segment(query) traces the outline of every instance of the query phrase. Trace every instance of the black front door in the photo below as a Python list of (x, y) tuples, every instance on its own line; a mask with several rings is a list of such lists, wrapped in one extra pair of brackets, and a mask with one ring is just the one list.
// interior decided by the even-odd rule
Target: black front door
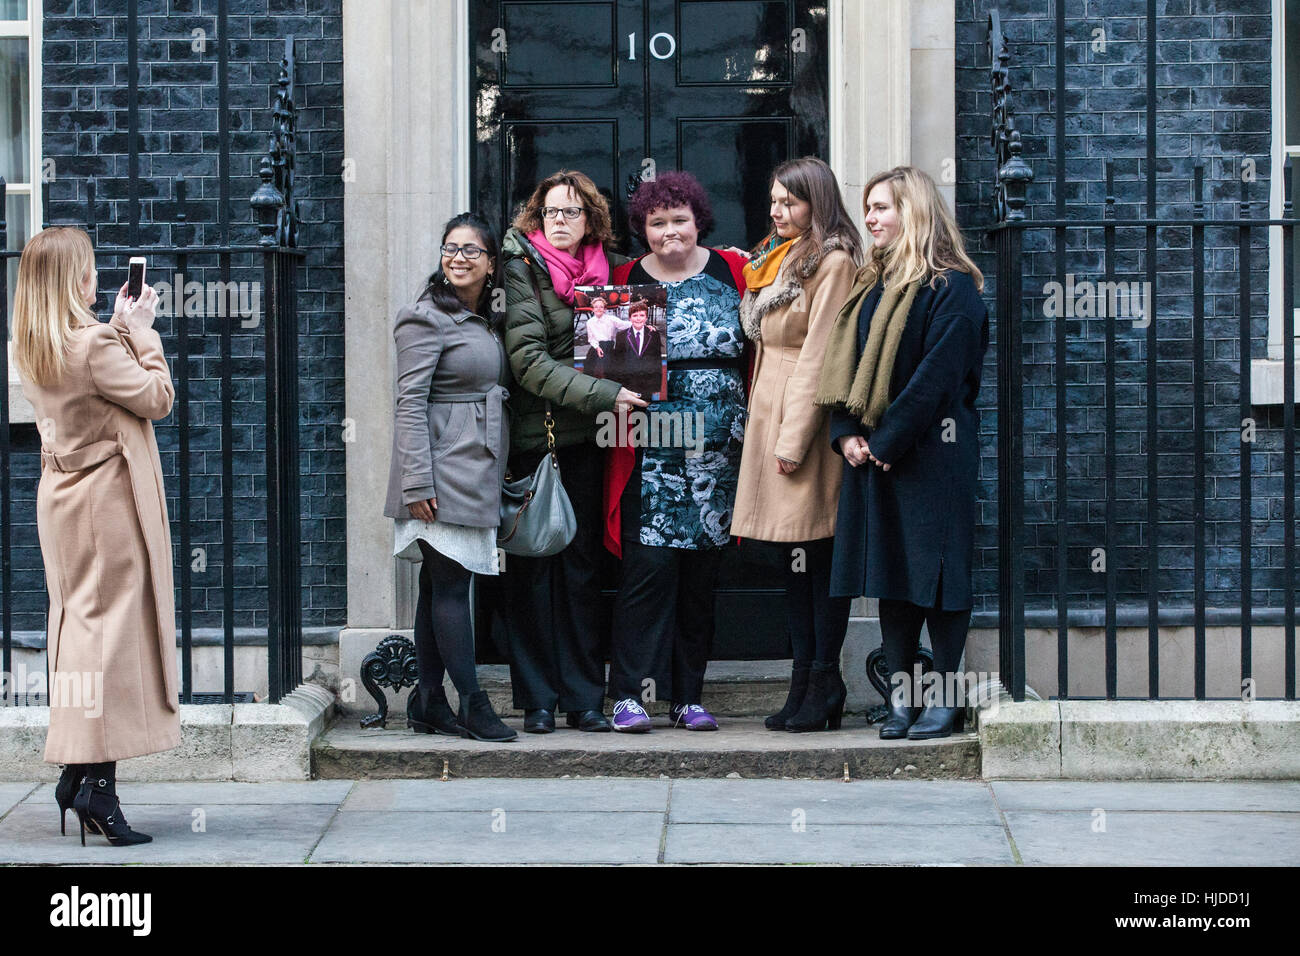
[[(611, 202), (616, 231), (625, 250), (639, 252), (628, 235), (625, 206), (630, 185), (661, 170), (684, 169), (694, 174), (709, 192), (717, 223), (709, 244), (751, 247), (769, 231), (767, 188), (772, 168), (786, 159), (807, 154), (829, 159), (827, 108), (827, 20), (825, 0), (552, 0), (548, 2), (495, 1), (471, 3), (474, 137), (471, 158), (472, 203), (503, 230), (538, 181), (560, 168), (577, 168), (589, 175)], [(743, 549), (730, 548), (717, 591), (718, 628), (714, 657), (720, 659), (788, 658), (779, 567), (749, 560)], [(479, 613), (481, 658), (491, 658), (491, 615)], [(617, 583), (617, 565), (611, 558), (607, 598)], [(493, 599), (492, 583), (483, 582), (485, 604)]]

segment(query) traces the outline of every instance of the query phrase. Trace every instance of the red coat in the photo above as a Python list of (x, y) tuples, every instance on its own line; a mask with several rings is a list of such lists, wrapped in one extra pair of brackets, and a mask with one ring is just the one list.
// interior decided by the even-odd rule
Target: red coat
[[(607, 549), (616, 556), (621, 558), (621, 498), (635, 466), (635, 448), (625, 442), (607, 449), (603, 498), (605, 522), (604, 543)], [(726, 260), (738, 290), (742, 297), (747, 287), (742, 271), (748, 260), (736, 253), (721, 249), (713, 249)], [(612, 285), (626, 285), (633, 268), (644, 256), (615, 267), (612, 271), (610, 280)], [(750, 342), (745, 343), (746, 366), (748, 370), (747, 379), (752, 374), (754, 355)]]

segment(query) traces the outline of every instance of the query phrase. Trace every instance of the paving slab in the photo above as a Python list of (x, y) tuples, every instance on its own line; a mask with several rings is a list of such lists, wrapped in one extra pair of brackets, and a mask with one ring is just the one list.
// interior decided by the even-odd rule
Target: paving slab
[[(848, 719), (840, 731), (797, 734), (766, 731), (760, 718), (727, 718), (716, 732), (692, 732), (672, 727), (661, 717), (650, 734), (589, 733), (563, 728), (546, 735), (522, 734), (515, 742), (493, 743), (439, 735), (417, 734), (402, 727), (362, 730), (353, 719), (340, 720), (313, 744), (313, 773), (320, 778), (428, 778), (441, 776), (445, 767), (450, 777), (515, 777), (554, 778), (563, 776), (644, 777), (716, 777), (841, 779), (847, 764), (851, 778), (980, 778), (979, 736), (972, 732), (932, 741), (880, 741), (877, 730), (860, 717)], [(521, 720), (506, 720), (507, 724), (521, 730)]]
[(1002, 826), (954, 825), (810, 825), (800, 832), (788, 823), (784, 826), (738, 824), (669, 824), (664, 863), (732, 863), (785, 864), (818, 863), (847, 864), (983, 865), (1015, 863)]
[(14, 783), (0, 783), (0, 818), (13, 807), (30, 795), (38, 786), (33, 782), (18, 782)]
[(134, 863), (173, 864), (287, 864), (303, 862), (337, 812), (334, 805), (301, 804), (272, 811), (265, 805), (219, 805), (206, 802), (200, 807), (178, 804), (123, 804), (123, 812), (134, 829), (154, 836), (153, 843), (129, 847), (111, 847), (103, 836), (87, 834), (87, 846), (82, 847), (74, 814), (68, 814), (68, 836), (60, 836), (56, 820), (57, 808), (51, 799), (48, 806), (25, 801), (0, 821), (0, 863), (72, 864), (87, 865)]
[(357, 811), (340, 813), (310, 858), (313, 863), (454, 863), (477, 864), (560, 863), (656, 863), (664, 817), (662, 812), (593, 812), (555, 813), (494, 808), (470, 812), (385, 812)]
[(490, 811), (496, 807), (508, 810), (568, 813), (586, 811), (643, 811), (663, 814), (667, 808), (670, 780), (600, 779), (577, 780), (529, 780), (471, 779), (442, 782), (438, 780), (378, 780), (357, 782), (340, 809), (344, 812), (363, 811)]
[(1300, 781), (1251, 781), (1226, 782), (1144, 782), (1122, 781), (1080, 782), (1034, 781), (994, 781), (990, 785), (1002, 810), (1035, 810), (1090, 811), (1095, 808), (1109, 810), (1198, 811), (1255, 811), (1300, 812)]
[(960, 781), (857, 781), (849, 783), (824, 781), (724, 780), (678, 780), (673, 787), (669, 823), (722, 823), (790, 825), (801, 810), (805, 824), (957, 824), (1000, 825), (1000, 818), (990, 792), (984, 783)]
[[(208, 781), (155, 783), (151, 782), (118, 782), (119, 798), (137, 804), (202, 806), (225, 805), (274, 805), (319, 804), (336, 806), (344, 800), (353, 785), (351, 781), (329, 780), (325, 781), (291, 781), (256, 783), (246, 782)], [(27, 801), (34, 803), (45, 802), (54, 807), (53, 783), (41, 786)]]
[[(1131, 866), (1293, 866), (1300, 855), (1300, 813), (1247, 813), (1106, 811), (1103, 818), (1083, 810), (1073, 812), (1007, 811), (1008, 827), (1025, 864)], [(1097, 831), (1098, 820), (1104, 822), (1104, 831)]]

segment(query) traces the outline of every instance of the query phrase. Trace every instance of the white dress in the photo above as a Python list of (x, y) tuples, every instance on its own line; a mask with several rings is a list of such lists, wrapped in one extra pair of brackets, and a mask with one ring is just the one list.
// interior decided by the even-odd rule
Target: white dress
[(417, 562), (424, 560), (416, 540), (423, 540), (440, 553), (456, 561), (474, 574), (495, 575), (499, 573), (497, 540), (497, 529), (466, 526), (439, 520), (427, 522), (412, 518), (400, 518), (394, 520), (394, 556)]

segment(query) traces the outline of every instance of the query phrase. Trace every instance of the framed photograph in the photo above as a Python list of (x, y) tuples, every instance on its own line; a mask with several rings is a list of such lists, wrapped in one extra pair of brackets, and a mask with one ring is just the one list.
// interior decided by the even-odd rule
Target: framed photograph
[(650, 402), (666, 398), (667, 375), (666, 342), (667, 290), (658, 283), (618, 286), (580, 286), (575, 289), (574, 367), (591, 376), (613, 380)]

